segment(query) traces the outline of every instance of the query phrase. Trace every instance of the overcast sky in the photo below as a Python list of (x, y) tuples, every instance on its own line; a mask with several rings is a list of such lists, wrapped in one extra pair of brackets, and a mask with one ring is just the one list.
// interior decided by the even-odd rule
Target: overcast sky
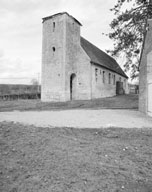
[[(60, 12), (66, 11), (67, 12), (81, 22), (83, 26), (81, 28), (81, 35), (104, 51), (112, 46), (112, 41), (108, 39), (108, 37), (103, 36), (102, 33), (108, 33), (110, 29), (109, 24), (114, 16), (112, 12), (109, 9), (113, 7), (117, 0), (49, 0), (0, 0), (0, 83), (30, 83), (32, 78), (37, 78), (39, 73), (41, 73), (41, 58), (42, 36), (42, 22), (41, 18), (47, 16)], [(4, 79), (6, 78), (28, 78), (26, 79)]]

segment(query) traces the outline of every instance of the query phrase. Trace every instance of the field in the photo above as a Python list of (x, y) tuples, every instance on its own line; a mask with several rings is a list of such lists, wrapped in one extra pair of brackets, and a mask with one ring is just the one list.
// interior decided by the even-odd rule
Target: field
[(5, 111), (22, 110), (20, 111), (27, 110), (55, 110), (79, 108), (85, 109), (89, 108), (94, 109), (108, 109), (106, 108), (115, 109), (132, 109), (137, 110), (138, 108), (138, 95), (133, 94), (131, 95), (123, 95), (112, 97), (106, 98), (96, 99), (89, 101), (76, 101), (60, 102), (56, 103), (46, 102), (42, 102), (39, 100), (22, 100), (4, 101), (0, 101), (0, 113), (1, 111)]
[(1, 192), (79, 192), (151, 192), (152, 190), (152, 129), (121, 129), (116, 128), (104, 129), (84, 129), (62, 128), (54, 128), (54, 129), (29, 126), (24, 126), (20, 124), (8, 123), (4, 122), (0, 124), (0, 147), (1, 145), (0, 180), (1, 184), (0, 189)]
[[(0, 84), (0, 96), (2, 95), (17, 94), (32, 93), (37, 93), (38, 89), (38, 85), (30, 85), (14, 84)], [(40, 90), (40, 85), (39, 88)]]

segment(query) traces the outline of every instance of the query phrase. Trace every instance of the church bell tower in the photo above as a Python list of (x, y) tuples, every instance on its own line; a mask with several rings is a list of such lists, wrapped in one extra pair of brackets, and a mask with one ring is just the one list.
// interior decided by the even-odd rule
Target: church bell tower
[[(75, 65), (76, 53), (77, 47), (80, 46), (80, 28), (81, 24), (76, 19), (65, 12), (59, 13), (54, 15), (43, 18), (43, 28), (42, 51), (42, 80), (41, 101), (50, 101), (54, 102), (70, 100), (72, 97), (70, 91), (71, 81), (72, 77), (76, 77), (77, 70), (77, 66)], [(76, 82), (76, 79), (73, 80)]]

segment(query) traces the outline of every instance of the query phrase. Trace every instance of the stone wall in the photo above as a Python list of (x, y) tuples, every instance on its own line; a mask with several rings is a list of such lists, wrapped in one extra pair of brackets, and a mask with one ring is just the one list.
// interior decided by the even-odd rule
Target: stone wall
[(49, 19), (44, 19), (43, 26), (43, 36), (42, 59), (42, 101), (66, 101), (70, 100), (70, 79), (72, 74), (74, 74), (76, 78), (75, 81), (75, 90), (72, 92), (75, 92), (75, 96), (74, 99), (91, 99), (91, 76), (90, 59), (84, 51), (80, 45), (80, 24), (72, 17), (65, 13), (63, 14), (59, 14), (53, 17), (47, 18)]
[(123, 87), (125, 94), (127, 91), (127, 79), (120, 75), (107, 69), (100, 67), (102, 66), (92, 64), (92, 98), (110, 97), (115, 96), (116, 94), (116, 82), (119, 81), (123, 82)]
[(148, 96), (147, 94), (148, 102), (147, 100), (148, 115), (152, 116), (152, 49), (147, 55), (147, 90), (148, 94), (147, 92)]
[(64, 77), (65, 79), (64, 69), (65, 61), (64, 54), (65, 48), (64, 50), (65, 44), (65, 17), (64, 15), (62, 16), (54, 17), (50, 19), (44, 20), (43, 25), (43, 32), (42, 53), (42, 89), (41, 93), (42, 101), (53, 101), (64, 100)]
[(139, 111), (143, 112), (152, 116), (152, 85), (151, 87), (152, 83), (152, 19), (150, 20), (148, 20), (148, 30), (146, 35), (145, 42), (142, 55), (140, 66), (139, 84)]
[(78, 100), (82, 100), (91, 99), (91, 88), (90, 63), (90, 59), (86, 53), (85, 53), (80, 44), (80, 27), (78, 23), (73, 21), (74, 20), (66, 15), (66, 56), (65, 75), (65, 88), (66, 100), (70, 100), (70, 78), (71, 74), (75, 74), (76, 76), (76, 87), (75, 93), (76, 91), (75, 99)]

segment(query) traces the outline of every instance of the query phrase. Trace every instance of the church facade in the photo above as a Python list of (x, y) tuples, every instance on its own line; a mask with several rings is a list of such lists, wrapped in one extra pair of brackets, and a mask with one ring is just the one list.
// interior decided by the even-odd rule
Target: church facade
[(81, 23), (76, 19), (67, 13), (63, 12), (47, 17), (43, 18), (43, 31), (42, 54), (42, 80), (41, 84), (42, 88), (41, 93), (41, 100), (44, 101), (58, 102), (58, 101), (81, 100), (88, 100), (98, 98), (106, 97), (110, 97), (116, 95), (117, 82), (121, 82), (122, 87), (125, 93), (127, 89), (127, 77), (116, 61), (111, 57), (82, 37), (80, 35), (80, 31)]

